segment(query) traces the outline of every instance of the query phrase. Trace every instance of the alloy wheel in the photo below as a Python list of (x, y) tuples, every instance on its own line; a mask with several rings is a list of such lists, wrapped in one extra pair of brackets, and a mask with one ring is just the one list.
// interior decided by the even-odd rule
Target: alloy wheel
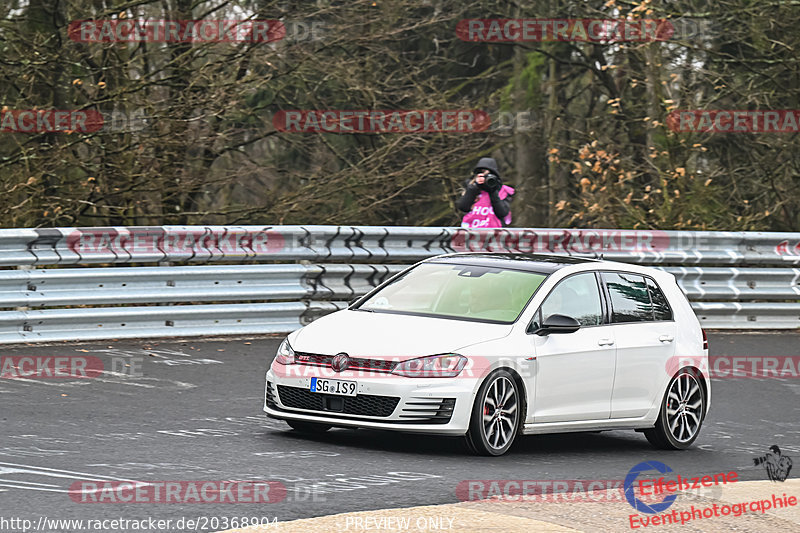
[(508, 377), (500, 376), (486, 390), (483, 405), (483, 427), (484, 435), (488, 444), (495, 449), (502, 449), (514, 438), (518, 415), (517, 411), (518, 403), (515, 388)]
[(668, 430), (675, 440), (682, 443), (691, 440), (700, 429), (703, 416), (703, 396), (700, 385), (695, 377), (689, 373), (682, 373), (672, 382), (666, 398), (666, 410)]

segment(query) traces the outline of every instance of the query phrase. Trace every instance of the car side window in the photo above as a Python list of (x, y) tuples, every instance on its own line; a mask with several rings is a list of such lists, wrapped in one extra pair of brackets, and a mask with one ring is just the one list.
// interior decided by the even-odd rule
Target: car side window
[(537, 319), (545, 319), (551, 315), (558, 314), (574, 317), (583, 327), (602, 324), (602, 308), (599, 290), (594, 272), (588, 272), (571, 276), (561, 281), (549, 294), (541, 306), (541, 318), (537, 315)]
[(604, 272), (602, 276), (609, 293), (611, 304), (611, 317), (613, 323), (627, 323), (653, 320), (653, 308), (650, 298), (650, 294), (644, 276), (636, 274), (613, 272)]
[(672, 311), (665, 296), (654, 280), (650, 278), (645, 278), (653, 307), (654, 315), (654, 319), (657, 321), (669, 321), (673, 319)]

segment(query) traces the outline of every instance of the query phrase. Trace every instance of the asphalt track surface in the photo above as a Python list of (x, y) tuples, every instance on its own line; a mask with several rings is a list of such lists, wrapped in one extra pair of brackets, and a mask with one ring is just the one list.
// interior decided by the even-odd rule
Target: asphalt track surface
[[(800, 379), (721, 379), (713, 382), (712, 409), (693, 448), (680, 452), (656, 451), (640, 433), (619, 431), (521, 437), (508, 455), (497, 458), (474, 457), (467, 452), (460, 439), (371, 431), (336, 429), (315, 438), (291, 432), (283, 422), (266, 419), (262, 411), (264, 375), (281, 338), (242, 339), (123, 341), (0, 347), (2, 356), (96, 356), (117, 373), (93, 379), (0, 379), (0, 518), (51, 519), (153, 519), (260, 517), (281, 521), (345, 512), (457, 502), (456, 488), (461, 480), (500, 479), (553, 480), (566, 479), (601, 480), (622, 479), (633, 466), (645, 460), (661, 460), (678, 473), (694, 476), (736, 471), (740, 480), (766, 479), (765, 470), (752, 462), (776, 443), (786, 455), (800, 456)], [(91, 479), (153, 481), (220, 480), (269, 480), (282, 482), (288, 489), (285, 500), (269, 504), (171, 503), (75, 503), (67, 492), (73, 482)], [(800, 333), (711, 333), (712, 355), (800, 355)], [(223, 523), (206, 520), (200, 530), (225, 529)], [(7, 524), (0, 531), (22, 531)]]

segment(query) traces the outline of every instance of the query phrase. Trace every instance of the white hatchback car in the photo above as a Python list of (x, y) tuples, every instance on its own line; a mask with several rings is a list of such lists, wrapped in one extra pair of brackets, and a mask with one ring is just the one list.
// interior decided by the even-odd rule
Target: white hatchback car
[(655, 447), (671, 449), (688, 448), (697, 437), (710, 403), (710, 379), (699, 370), (707, 367), (708, 349), (706, 335), (672, 275), (660, 270), (628, 264), (560, 256), (499, 253), (460, 253), (429, 258), (403, 271), (344, 309), (323, 317), (289, 335), (280, 346), (266, 377), (264, 412), (300, 431), (319, 432), (333, 427), (368, 428), (448, 435), (464, 435), (471, 450), (488, 456), (507, 453), (517, 435), (621, 429), (641, 430)]

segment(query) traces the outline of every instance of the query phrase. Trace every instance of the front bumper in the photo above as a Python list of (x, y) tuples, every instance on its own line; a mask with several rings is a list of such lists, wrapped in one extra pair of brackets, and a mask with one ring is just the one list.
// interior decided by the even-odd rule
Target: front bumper
[(311, 377), (319, 374), (303, 375), (306, 367), (297, 364), (296, 375), (276, 375), (271, 368), (266, 375), (265, 393), (263, 409), (270, 418), (322, 423), (339, 427), (379, 429), (409, 432), (448, 435), (464, 435), (468, 429), (471, 409), (479, 382), (477, 378), (410, 378), (375, 372), (353, 372), (347, 371), (331, 376), (318, 376), (357, 382), (357, 396), (352, 398), (310, 392)]

